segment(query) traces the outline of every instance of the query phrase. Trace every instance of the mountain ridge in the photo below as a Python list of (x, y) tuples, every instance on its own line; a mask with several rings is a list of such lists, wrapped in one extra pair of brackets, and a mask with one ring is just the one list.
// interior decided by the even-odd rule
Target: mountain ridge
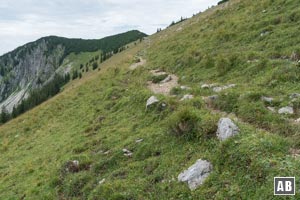
[(72, 39), (55, 36), (49, 36), (41, 38), (33, 42), (28, 43), (10, 52), (0, 56), (0, 107), (5, 107), (10, 113), (13, 109), (13, 107), (20, 103), (25, 98), (26, 98), (31, 90), (41, 87), (51, 79), (61, 65), (66, 56), (72, 53), (77, 54), (81, 52), (92, 52), (101, 50), (102, 52), (106, 53), (114, 51), (117, 53), (118, 49), (129, 43), (146, 36), (147, 35), (136, 30), (123, 33), (98, 39), (92, 39), (88, 40), (80, 39)]

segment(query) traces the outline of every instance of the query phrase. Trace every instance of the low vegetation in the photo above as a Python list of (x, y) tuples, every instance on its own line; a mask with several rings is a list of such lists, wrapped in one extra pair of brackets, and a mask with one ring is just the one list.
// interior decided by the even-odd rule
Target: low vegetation
[[(273, 176), (300, 176), (299, 166), (300, 160), (297, 154), (299, 147), (299, 125), (294, 122), (299, 117), (299, 100), (290, 96), (300, 90), (297, 65), (293, 52), (296, 52), (298, 36), (297, 22), (299, 9), (296, 1), (271, 1), (267, 0), (243, 1), (231, 1), (233, 5), (225, 8), (221, 5), (149, 37), (151, 45), (146, 54), (147, 64), (134, 70), (128, 70), (135, 56), (148, 47), (147, 41), (143, 41), (114, 56), (101, 65), (101, 70), (85, 76), (66, 85), (64, 91), (48, 101), (0, 127), (0, 178), (0, 197), (4, 199), (19, 199), (23, 198), (36, 199), (281, 199), (273, 196)], [(190, 89), (179, 87), (172, 90), (172, 95), (156, 95), (160, 101), (156, 106), (146, 109), (146, 100), (153, 95), (146, 87), (150, 72), (158, 67), (178, 76), (180, 85), (186, 85)], [(199, 159), (208, 160), (214, 165), (212, 172), (202, 185), (195, 191), (190, 191), (186, 184), (177, 181), (178, 174), (193, 164)], [(232, 117), (240, 130), (240, 134), (221, 142), (216, 136), (218, 120), (224, 116)], [(235, 83), (237, 86), (217, 92), (213, 91), (215, 86), (201, 87), (201, 85), (214, 83), (217, 87)], [(280, 114), (276, 111), (285, 106), (293, 106), (294, 114)], [(180, 101), (181, 97), (186, 94), (193, 94), (195, 98)], [(272, 97), (271, 101), (266, 102), (261, 97)], [(183, 28), (180, 32), (176, 32), (179, 26)], [(88, 62), (91, 57), (81, 64)], [(295, 199), (300, 198), (297, 193)]]

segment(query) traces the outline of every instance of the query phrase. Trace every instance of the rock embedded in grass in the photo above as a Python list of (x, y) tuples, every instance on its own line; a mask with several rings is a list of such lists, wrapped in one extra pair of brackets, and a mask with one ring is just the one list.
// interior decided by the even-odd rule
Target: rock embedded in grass
[(154, 96), (152, 96), (147, 100), (146, 107), (147, 108), (150, 106), (159, 102), (158, 98)]
[(185, 95), (181, 98), (181, 100), (179, 101), (189, 100), (194, 98), (194, 96), (189, 94)]
[(229, 84), (229, 85), (217, 87), (214, 87), (213, 90), (215, 92), (221, 92), (221, 91), (235, 87), (236, 87), (236, 84)]
[(266, 97), (264, 96), (260, 98), (263, 99), (261, 100), (268, 103), (272, 103), (274, 99), (275, 98), (270, 97)]
[(290, 100), (291, 99), (299, 98), (300, 96), (300, 94), (298, 93), (294, 93), (290, 94), (289, 98), (290, 96)]
[(172, 80), (172, 76), (170, 75), (168, 75), (165, 79), (160, 82), (161, 84), (169, 82)]
[(187, 182), (190, 189), (190, 190), (194, 190), (196, 189), (201, 185), (202, 185), (205, 180), (209, 175), (211, 172), (213, 168), (212, 164), (209, 162), (208, 161), (199, 159), (196, 163), (191, 166), (186, 170), (179, 174), (178, 179), (178, 181), (183, 182)]
[(128, 149), (124, 149), (122, 150), (124, 154), (124, 156), (129, 157), (131, 157), (133, 153), (129, 150)]
[(278, 110), (279, 115), (280, 114), (294, 114), (294, 111), (292, 107), (288, 106), (281, 108)]
[(227, 118), (221, 118), (218, 123), (217, 136), (221, 141), (223, 141), (238, 134), (239, 134), (240, 131), (238, 127), (233, 123), (231, 119)]
[(273, 107), (267, 107), (267, 109), (273, 113), (277, 112), (275, 111), (277, 110)]
[(204, 84), (200, 86), (202, 87), (200, 88), (204, 89), (208, 89), (216, 86), (216, 84)]

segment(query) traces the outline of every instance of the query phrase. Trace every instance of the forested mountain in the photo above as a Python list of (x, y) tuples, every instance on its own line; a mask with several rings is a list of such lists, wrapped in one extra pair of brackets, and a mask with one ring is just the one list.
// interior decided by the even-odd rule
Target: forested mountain
[(129, 43), (137, 40), (146, 36), (144, 33), (135, 30), (124, 33), (99, 39), (92, 40), (76, 39), (70, 39), (61, 37), (51, 36), (42, 38), (34, 42), (29, 43), (10, 52), (0, 57), (0, 107), (5, 107), (10, 112), (12, 111), (14, 106), (20, 103), (20, 101), (28, 96), (29, 92), (33, 89), (41, 87), (53, 78), (60, 67), (64, 59), (71, 53), (77, 54), (81, 52), (92, 52), (100, 50), (105, 53), (116, 52), (122, 47)]

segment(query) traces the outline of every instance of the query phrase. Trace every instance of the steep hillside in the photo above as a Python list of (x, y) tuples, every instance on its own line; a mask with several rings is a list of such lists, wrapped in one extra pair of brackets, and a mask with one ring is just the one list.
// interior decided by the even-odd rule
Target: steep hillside
[[(273, 176), (295, 176), (298, 183), (300, 174), (299, 169), (299, 101), (300, 96), (299, 75), (299, 54), (297, 47), (300, 14), (297, 0), (259, 0), (247, 1), (231, 0), (227, 2), (151, 36), (103, 63), (102, 70), (95, 73), (89, 73), (81, 79), (68, 83), (62, 92), (53, 98), (25, 114), (0, 127), (0, 199), (252, 199), (282, 199), (273, 195)], [(208, 161), (211, 165), (205, 173), (207, 179), (191, 191), (187, 183), (178, 181), (179, 175), (200, 159)], [(225, 140), (220, 140), (220, 118), (230, 118), (237, 127), (233, 126), (236, 135)], [(77, 57), (68, 56), (69, 62), (76, 61)], [(146, 107), (146, 103), (150, 104), (150, 100), (160, 101)], [(299, 194), (297, 190), (294, 199), (299, 199)]]
[(101, 39), (95, 40), (71, 39), (53, 36), (45, 37), (33, 42), (20, 47), (15, 50), (0, 57), (0, 107), (5, 106), (7, 110), (11, 112), (14, 106), (21, 102), (25, 98), (29, 95), (30, 90), (41, 87), (54, 77), (55, 72), (59, 71), (63, 71), (59, 69), (64, 59), (72, 53), (77, 54), (81, 52), (93, 52), (101, 50), (103, 52), (110, 52), (115, 51), (129, 43), (137, 40), (147, 35), (137, 31), (131, 31), (125, 33), (112, 36)]

